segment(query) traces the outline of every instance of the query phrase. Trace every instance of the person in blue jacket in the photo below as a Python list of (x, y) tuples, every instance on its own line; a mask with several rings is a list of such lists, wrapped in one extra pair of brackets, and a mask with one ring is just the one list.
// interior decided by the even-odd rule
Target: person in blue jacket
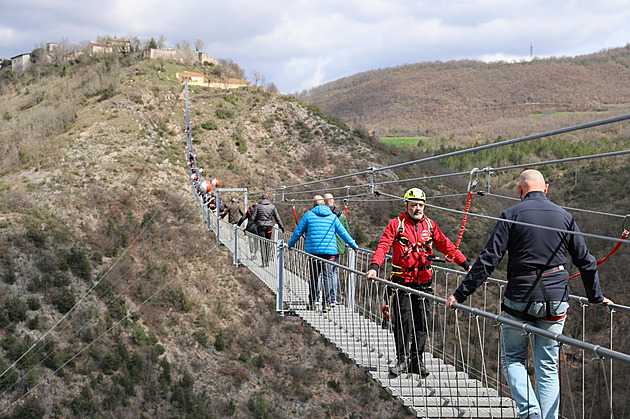
[[(331, 260), (337, 255), (337, 235), (343, 239), (350, 247), (356, 249), (357, 245), (348, 232), (343, 226), (337, 217), (326, 204), (322, 196), (316, 195), (314, 199), (314, 208), (306, 213), (300, 221), (287, 246), (291, 249), (304, 234), (305, 238), (305, 252), (322, 259)], [(315, 306), (317, 284), (320, 271), (323, 275), (323, 311), (329, 311), (331, 302), (329, 291), (330, 287), (329, 283), (332, 270), (327, 266), (322, 270), (323, 261), (309, 257), (309, 271), (310, 275), (309, 286), (309, 299), (308, 310), (314, 310)]]
[[(612, 304), (611, 300), (603, 296), (598, 275), (596, 258), (590, 253), (572, 215), (546, 198), (548, 187), (542, 174), (536, 170), (525, 170), (520, 176), (518, 188), (522, 202), (504, 211), (485, 247), (456, 291), (447, 299), (446, 306), (452, 308), (454, 303), (462, 303), (485, 281), (499, 263), (506, 252), (508, 253), (507, 276), (508, 281), (502, 305), (503, 316), (528, 323), (551, 332), (561, 334), (569, 305), (569, 276), (565, 267), (567, 253), (571, 256), (573, 263), (579, 270), (589, 303)], [(556, 340), (537, 335), (532, 335), (537, 388), (536, 392), (532, 389), (527, 370), (527, 353), (529, 336), (522, 329), (502, 325), (502, 362), (505, 375), (519, 409), (519, 418), (540, 419), (557, 419), (560, 399), (557, 367), (559, 344)]]

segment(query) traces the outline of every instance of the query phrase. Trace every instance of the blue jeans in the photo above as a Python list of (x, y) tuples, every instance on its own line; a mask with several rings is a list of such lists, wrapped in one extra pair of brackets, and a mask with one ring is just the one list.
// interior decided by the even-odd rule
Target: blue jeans
[[(535, 413), (540, 414), (542, 418), (549, 419), (557, 418), (560, 400), (558, 371), (557, 364), (559, 348), (559, 343), (555, 340), (531, 334), (534, 344), (534, 360), (537, 385), (537, 392), (533, 391), (527, 371), (527, 355), (529, 336), (523, 330), (503, 325), (502, 358), (502, 362), (506, 379), (511, 388), (513, 398), (517, 404), (520, 418), (525, 418)], [(561, 334), (563, 330), (565, 318), (555, 321), (541, 319), (547, 315), (545, 302), (533, 302), (527, 314), (541, 318), (533, 322), (527, 322), (538, 328)], [(567, 312), (569, 306), (568, 302), (550, 301), (550, 312), (552, 316), (561, 316)], [(517, 310), (523, 310), (528, 303), (513, 301), (505, 298), (504, 305)], [(523, 321), (503, 311), (503, 317)]]

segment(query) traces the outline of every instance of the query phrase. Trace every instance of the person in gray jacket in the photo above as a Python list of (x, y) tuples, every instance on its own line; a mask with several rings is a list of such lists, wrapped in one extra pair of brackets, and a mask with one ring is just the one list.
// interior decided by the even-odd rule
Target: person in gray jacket
[[(260, 201), (253, 211), (252, 218), (257, 227), (258, 235), (266, 239), (270, 239), (273, 231), (274, 221), (276, 222), (283, 233), (285, 229), (275, 205), (270, 201), (267, 193), (263, 193)], [(268, 266), (270, 254), (270, 244), (265, 241), (262, 245), (261, 255), (262, 253), (262, 267)]]

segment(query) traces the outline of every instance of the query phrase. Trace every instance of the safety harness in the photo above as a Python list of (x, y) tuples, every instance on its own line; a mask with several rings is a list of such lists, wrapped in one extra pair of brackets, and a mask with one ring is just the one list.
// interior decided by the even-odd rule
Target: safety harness
[[(421, 255), (424, 255), (428, 261), (428, 255), (432, 254), (433, 230), (434, 232), (433, 223), (429, 218), (425, 216), (430, 233), (429, 239), (423, 243), (419, 241), (415, 243), (411, 243), (410, 239), (403, 235), (405, 231), (404, 218), (401, 216), (397, 216), (398, 224), (397, 233), (394, 240), (401, 244), (404, 251), (400, 256), (399, 260), (407, 256), (414, 251)], [(394, 264), (392, 259), (392, 270), (391, 277), (403, 274), (406, 272), (417, 272), (431, 269), (430, 265), (421, 266), (413, 268), (407, 268)]]
[[(528, 302), (525, 308), (521, 311), (515, 309), (507, 306), (502, 301), (501, 306), (502, 310), (511, 315), (524, 321), (533, 322), (537, 320), (541, 320), (556, 321), (561, 320), (566, 317), (566, 313), (560, 316), (552, 316), (551, 313), (550, 300), (543, 282), (543, 275), (546, 274), (558, 272), (565, 269), (562, 265), (556, 267), (536, 269), (535, 271), (536, 279), (533, 285), (528, 292), (525, 297)], [(540, 287), (544, 297), (546, 309), (546, 316), (541, 318), (532, 315), (528, 313), (529, 310), (534, 301), (534, 296), (538, 287)]]

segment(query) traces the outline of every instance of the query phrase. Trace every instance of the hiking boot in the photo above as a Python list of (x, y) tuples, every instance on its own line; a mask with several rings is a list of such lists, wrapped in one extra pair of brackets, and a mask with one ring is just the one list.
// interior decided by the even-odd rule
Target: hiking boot
[(404, 360), (399, 360), (395, 366), (390, 366), (389, 371), (390, 375), (392, 375), (396, 377), (408, 371), (408, 363), (406, 359), (402, 359)]
[(330, 306), (326, 306), (323, 308), (323, 312), (327, 312), (331, 311), (331, 307)]
[(417, 361), (411, 361), (411, 365), (409, 367), (409, 372), (414, 374), (418, 374), (423, 378), (427, 378), (430, 374), (427, 370), (424, 364), (425, 363), (420, 363), (419, 366)]

